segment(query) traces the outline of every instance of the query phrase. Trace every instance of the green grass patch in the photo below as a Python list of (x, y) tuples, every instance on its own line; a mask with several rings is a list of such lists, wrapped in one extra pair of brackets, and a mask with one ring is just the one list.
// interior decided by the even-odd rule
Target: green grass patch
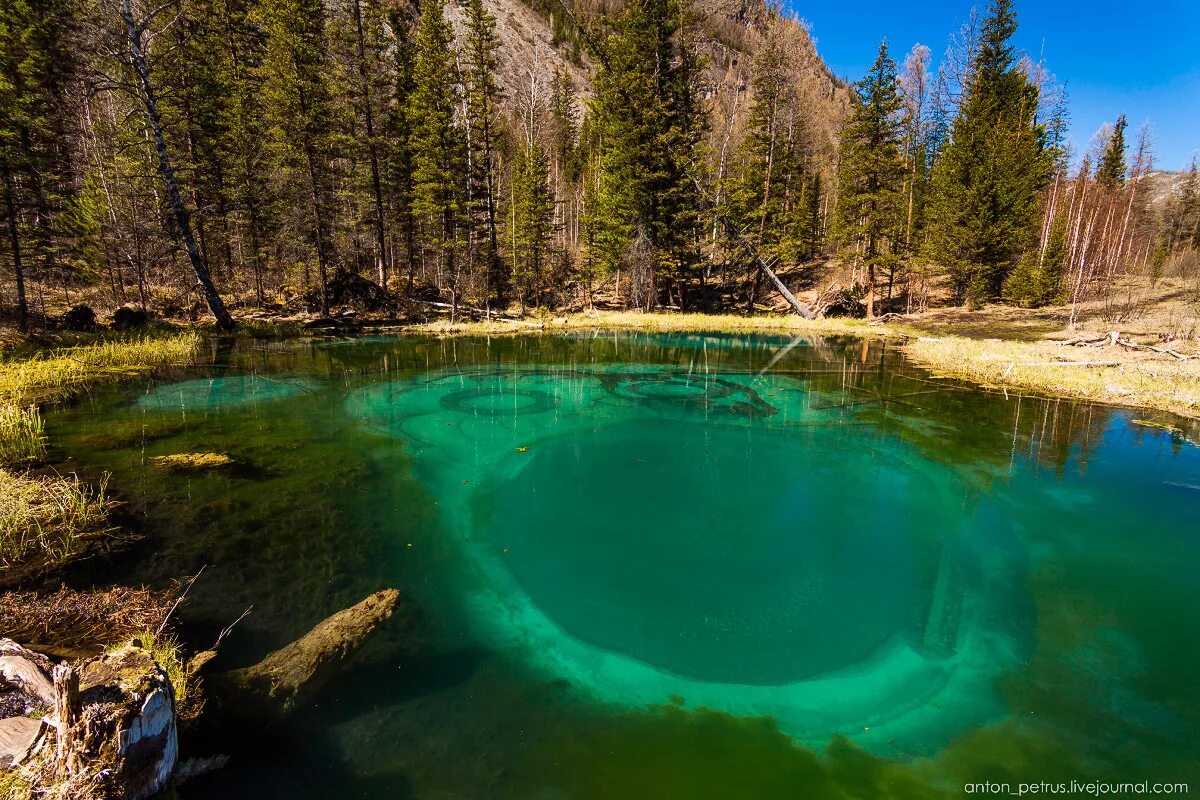
[(145, 630), (132, 637), (130, 644), (139, 645), (150, 653), (154, 660), (165, 672), (174, 692), (177, 714), (182, 719), (193, 719), (198, 716), (200, 699), (194, 675), (183, 655), (179, 642), (171, 635), (148, 630)]

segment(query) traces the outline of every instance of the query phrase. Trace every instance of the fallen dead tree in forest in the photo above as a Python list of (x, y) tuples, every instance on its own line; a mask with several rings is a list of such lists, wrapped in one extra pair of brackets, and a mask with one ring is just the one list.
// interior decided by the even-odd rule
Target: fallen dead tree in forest
[(1130, 350), (1152, 352), (1166, 355), (1181, 361), (1187, 361), (1197, 358), (1197, 356), (1184, 354), (1172, 348), (1137, 343), (1122, 337), (1119, 331), (1109, 331), (1106, 335), (1098, 337), (1079, 337), (1058, 342), (1062, 346), (1096, 347), (1119, 346)]

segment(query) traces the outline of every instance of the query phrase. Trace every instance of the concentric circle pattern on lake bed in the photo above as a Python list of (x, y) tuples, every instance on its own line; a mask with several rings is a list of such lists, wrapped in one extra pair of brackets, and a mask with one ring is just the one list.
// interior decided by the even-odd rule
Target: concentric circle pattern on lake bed
[(995, 701), (983, 686), (1012, 659), (1020, 644), (988, 621), (999, 583), (969, 578), (978, 549), (1007, 547), (1005, 526), (990, 526), (962, 510), (965, 475), (872, 426), (841, 425), (822, 397), (791, 378), (740, 374), (692, 374), (618, 364), (594, 370), (549, 367), (438, 373), (415, 380), (374, 384), (351, 395), (348, 411), (376, 431), (401, 437), (414, 446), (418, 474), (438, 499), (444, 522), (488, 578), (475, 600), (477, 623), (498, 639), (526, 649), (530, 662), (609, 701), (636, 704), (662, 702), (671, 694), (739, 713), (772, 713), (794, 732), (820, 736), (864, 722), (893, 720), (889, 736), (927, 737), (921, 706), (934, 696), (960, 705), (942, 713), (969, 717), (990, 714)]

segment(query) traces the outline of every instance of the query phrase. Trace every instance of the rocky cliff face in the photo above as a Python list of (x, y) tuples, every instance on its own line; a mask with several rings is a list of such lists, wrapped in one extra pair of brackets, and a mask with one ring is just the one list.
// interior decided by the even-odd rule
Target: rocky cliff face
[[(707, 60), (705, 95), (712, 117), (713, 152), (719, 152), (722, 140), (736, 138), (751, 98), (749, 88), (753, 58), (771, 28), (787, 41), (794, 82), (806, 114), (806, 133), (812, 155), (819, 162), (831, 162), (838, 129), (849, 107), (849, 89), (837, 80), (818, 54), (806, 24), (798, 18), (782, 16), (770, 8), (766, 0), (696, 0), (693, 9), (697, 19), (701, 49)], [(558, 0), (485, 0), (488, 8), (497, 21), (497, 34), (500, 41), (498, 82), (505, 94), (505, 105), (512, 110), (519, 109), (533, 91), (546, 91), (537, 84), (561, 69), (570, 75), (581, 103), (590, 95), (590, 81), (595, 65), (586, 53), (569, 15)], [(595, 0), (564, 0), (579, 20), (593, 20), (613, 10), (616, 4)], [(462, 3), (451, 3), (446, 12), (461, 35), (464, 26)]]

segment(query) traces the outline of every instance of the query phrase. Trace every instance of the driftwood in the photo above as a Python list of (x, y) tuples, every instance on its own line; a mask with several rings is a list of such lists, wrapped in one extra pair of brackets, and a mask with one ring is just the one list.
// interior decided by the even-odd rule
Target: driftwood
[(237, 701), (246, 700), (251, 706), (260, 707), (265, 702), (284, 714), (291, 711), (329, 680), (393, 614), (399, 599), (399, 592), (394, 589), (386, 589), (371, 595), (356, 605), (336, 613), (317, 625), (301, 638), (270, 654), (253, 666), (213, 676), (214, 688)]
[(35, 698), (48, 707), (53, 704), (55, 693), (50, 674), (53, 665), (46, 657), (28, 650), (10, 639), (0, 637), (0, 688), (19, 691)]
[(1119, 346), (1130, 350), (1152, 352), (1167, 355), (1177, 360), (1184, 361), (1194, 359), (1198, 356), (1184, 354), (1170, 348), (1136, 343), (1126, 338), (1122, 338), (1119, 331), (1109, 331), (1106, 335), (1099, 337), (1079, 337), (1058, 342), (1062, 346), (1099, 347), (1108, 346)]
[(27, 717), (12, 717), (0, 720), (0, 770), (16, 767), (26, 762), (37, 749), (46, 731), (46, 726), (44, 722)]
[(498, 311), (473, 307), (460, 304), (456, 307), (448, 303), (412, 298), (412, 302), (432, 307), (446, 313), (454, 312), (477, 320), (501, 322), (539, 328), (545, 328), (544, 323), (526, 320)]

